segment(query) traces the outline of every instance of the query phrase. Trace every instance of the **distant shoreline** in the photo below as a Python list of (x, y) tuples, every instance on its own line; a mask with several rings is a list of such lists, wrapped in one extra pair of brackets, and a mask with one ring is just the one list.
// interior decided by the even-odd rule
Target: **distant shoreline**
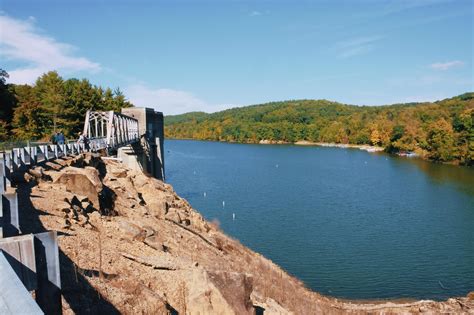
[[(333, 143), (318, 142), (314, 142), (303, 140), (298, 141), (294, 142), (289, 142), (278, 140), (261, 140), (257, 142), (241, 142), (235, 141), (217, 140), (205, 139), (183, 138), (176, 138), (170, 137), (164, 139), (169, 140), (183, 140), (202, 141), (219, 142), (226, 143), (243, 144), (266, 145), (286, 145), (309, 146), (332, 147), (338, 148), (349, 149), (358, 149), (372, 153), (377, 152), (386, 152), (384, 148), (379, 146), (351, 144)], [(449, 165), (459, 166), (466, 167), (470, 168), (472, 166), (459, 164), (458, 161), (443, 162), (431, 160), (420, 154), (409, 155), (405, 154), (387, 152), (388, 154), (400, 157), (407, 157), (420, 159), (428, 162)]]
[[(351, 148), (363, 150), (370, 152), (381, 152), (385, 150), (383, 147), (377, 146), (368, 145), (348, 144), (333, 143), (319, 142), (313, 142), (304, 140), (303, 140), (292, 143), (292, 144), (296, 145), (305, 146), (317, 146), (328, 147), (347, 148)], [(271, 144), (266, 142), (261, 142), (265, 140), (263, 140), (258, 143), (261, 144)]]
[(348, 149), (357, 149), (364, 150), (370, 152), (384, 152), (385, 148), (379, 146), (375, 146), (364, 144), (363, 145), (355, 144), (330, 143), (324, 142), (313, 142), (305, 140), (301, 140), (294, 142), (290, 142), (279, 140), (266, 140), (264, 139), (257, 142), (243, 142), (220, 140), (215, 140), (187, 138), (166, 138), (166, 140), (182, 140), (205, 141), (217, 142), (228, 143), (251, 144), (264, 145), (287, 145), (310, 146), (332, 147)]

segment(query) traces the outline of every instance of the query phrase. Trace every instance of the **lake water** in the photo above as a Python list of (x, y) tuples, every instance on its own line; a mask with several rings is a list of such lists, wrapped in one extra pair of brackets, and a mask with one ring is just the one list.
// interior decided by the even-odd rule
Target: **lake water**
[(474, 169), (436, 164), (415, 159), (395, 157), (382, 153), (369, 153), (361, 150), (287, 145), (256, 145), (180, 140), (166, 140), (165, 145), (166, 180), (173, 185), (176, 191), (209, 220), (217, 219), (224, 231), (254, 250), (264, 255), (300, 279), (310, 288), (321, 293), (337, 297), (357, 299), (398, 298), (426, 298), (440, 300), (452, 296), (464, 296), (470, 291), (474, 291)]

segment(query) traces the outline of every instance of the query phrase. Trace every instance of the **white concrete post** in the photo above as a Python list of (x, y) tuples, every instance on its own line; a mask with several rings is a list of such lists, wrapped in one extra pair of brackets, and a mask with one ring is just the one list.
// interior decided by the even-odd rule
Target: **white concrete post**
[(0, 153), (0, 197), (6, 190), (6, 167), (5, 163), (6, 163), (5, 159), (5, 155), (4, 153)]
[(12, 159), (13, 163), (12, 167), (12, 171), (16, 171), (19, 167), (21, 162), (20, 161), (20, 150), (16, 148), (12, 149)]

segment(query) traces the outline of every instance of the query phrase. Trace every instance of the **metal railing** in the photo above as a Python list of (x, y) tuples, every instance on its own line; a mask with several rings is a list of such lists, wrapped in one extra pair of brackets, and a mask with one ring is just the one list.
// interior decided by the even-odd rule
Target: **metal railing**
[(13, 149), (13, 148), (24, 147), (35, 146), (49, 144), (51, 143), (46, 142), (36, 141), (24, 140), (18, 140), (20, 141), (4, 142), (0, 142), (0, 151), (9, 151)]
[(12, 173), (22, 168), (23, 166), (30, 167), (42, 162), (48, 161), (64, 157), (71, 156), (86, 152), (96, 152), (107, 147), (105, 143), (104, 139), (92, 139), (89, 144), (79, 143), (72, 143), (59, 145), (57, 144), (43, 144), (35, 146), (29, 146), (12, 148), (11, 150), (0, 153), (0, 157), (4, 162), (7, 173), (7, 175)]

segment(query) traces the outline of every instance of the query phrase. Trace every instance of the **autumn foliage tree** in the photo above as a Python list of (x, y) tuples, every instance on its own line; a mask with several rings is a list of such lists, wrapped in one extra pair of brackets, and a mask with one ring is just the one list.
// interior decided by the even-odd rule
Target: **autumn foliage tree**
[(452, 126), (444, 119), (439, 120), (431, 124), (429, 134), (428, 132), (427, 142), (429, 146), (430, 156), (432, 159), (442, 161), (449, 161), (453, 159), (457, 156), (457, 152), (454, 148), (454, 138), (452, 130)]
[(113, 90), (109, 88), (105, 89), (93, 85), (86, 79), (79, 80), (74, 78), (65, 80), (55, 71), (48, 72), (39, 77), (33, 86), (26, 85), (6, 84), (8, 74), (0, 68), (0, 141), (29, 139), (27, 140), (48, 140), (53, 132), (61, 130), (68, 137), (76, 138), (83, 127), (86, 110), (110, 110), (119, 111), (123, 108), (133, 106), (125, 97), (120, 89)]
[(48, 122), (45, 122), (44, 115), (41, 111), (41, 104), (38, 96), (33, 87), (26, 85), (17, 85), (14, 90), (17, 101), (17, 106), (14, 112), (12, 123), (13, 132), (19, 139), (37, 139), (42, 137), (43, 130), (48, 129), (43, 125)]

